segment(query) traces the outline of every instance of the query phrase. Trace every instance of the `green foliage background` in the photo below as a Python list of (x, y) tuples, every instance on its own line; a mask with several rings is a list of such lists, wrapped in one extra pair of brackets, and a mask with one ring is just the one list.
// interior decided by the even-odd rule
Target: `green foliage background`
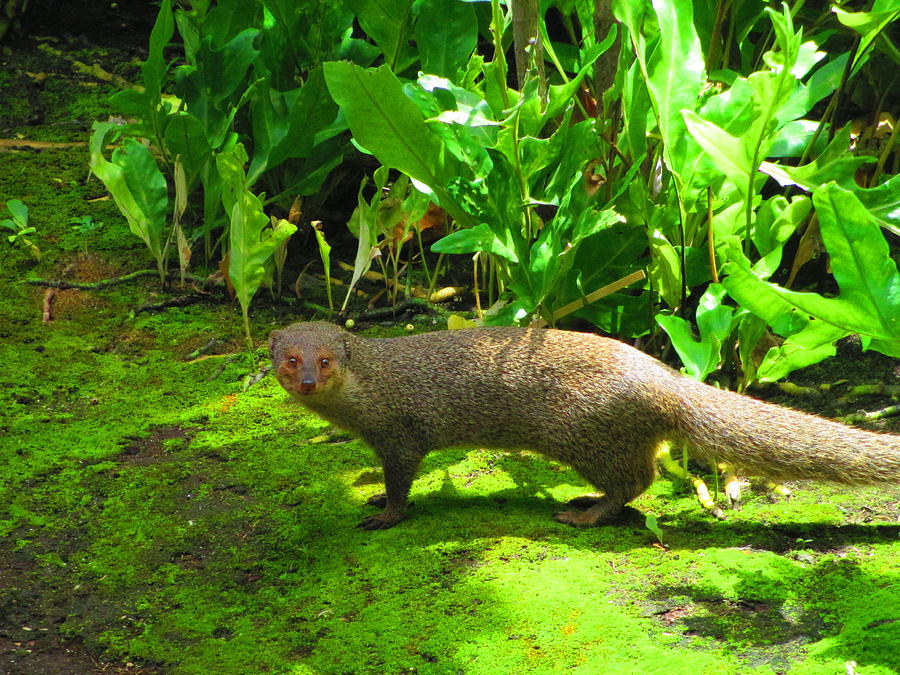
[[(410, 181), (391, 193), (411, 224), (433, 201), (451, 217), (451, 232), (430, 248), (440, 254), (475, 254), (487, 274), (487, 323), (586, 321), (616, 336), (632, 337), (665, 331), (690, 374), (702, 379), (732, 357), (735, 343), (743, 384), (777, 379), (834, 353), (835, 341), (852, 333), (862, 335), (864, 347), (900, 355), (900, 280), (890, 247), (899, 232), (896, 128), (878, 143), (863, 147), (884, 114), (896, 109), (897, 46), (890, 26), (900, 13), (895, 1), (879, 1), (866, 12), (835, 11), (820, 5), (779, 6), (762, 2), (611, 2), (612, 25), (596, 26), (592, 1), (544, 2), (536, 6), (455, 0), (333, 3), (225, 2), (177, 10), (163, 2), (143, 69), (144, 91), (122, 91), (112, 102), (141, 121), (124, 127), (97, 126), (92, 165), (164, 269), (167, 224), (158, 199), (145, 205), (128, 193), (128, 185), (156, 185), (180, 165), (180, 191), (196, 200), (194, 212), (203, 218), (187, 232), (189, 242), (205, 241), (207, 255), (228, 255), (231, 241), (268, 241), (252, 275), (232, 256), (228, 268), (246, 316), (251, 297), (274, 272), (270, 258), (289, 233), (287, 223), (227, 237), (220, 233), (247, 227), (225, 203), (227, 177), (218, 158), (238, 144), (249, 151), (243, 191), (266, 189), (262, 205), (277, 211), (302, 196), (312, 205), (352, 144)], [(359, 240), (354, 281), (377, 259), (395, 221), (379, 217), (377, 198), (348, 223)], [(110, 133), (141, 138), (157, 150), (163, 172), (135, 145), (106, 162), (101, 150)], [(831, 272), (797, 276), (817, 244), (827, 253)], [(595, 300), (590, 293), (643, 269), (645, 280)], [(530, 46), (512, 40), (513, 21), (525, 22), (540, 42)], [(183, 50), (173, 66), (163, 51), (178, 30)], [(753, 356), (757, 343), (774, 335), (777, 343), (760, 359)], [(851, 112), (863, 119), (862, 136), (847, 122)], [(108, 173), (115, 166), (135, 179), (122, 181)], [(599, 75), (612, 64), (616, 77), (608, 83)], [(174, 96), (164, 90), (174, 75)]]

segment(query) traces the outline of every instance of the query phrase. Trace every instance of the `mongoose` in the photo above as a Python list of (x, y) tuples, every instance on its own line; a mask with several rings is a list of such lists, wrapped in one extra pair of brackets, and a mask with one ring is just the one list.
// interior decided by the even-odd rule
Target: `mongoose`
[(865, 483), (900, 480), (900, 436), (868, 432), (706, 385), (680, 374), (642, 351), (610, 338), (561, 330), (496, 327), (431, 333), (388, 339), (365, 339), (326, 322), (304, 322), (270, 333), (270, 350), (275, 374), (282, 386), (304, 406), (334, 424), (356, 434), (374, 448), (383, 465), (386, 493), (383, 511), (360, 522), (364, 529), (389, 528), (402, 519), (410, 485), (423, 457), (430, 451), (450, 447), (481, 447), (534, 450), (570, 465), (604, 494), (584, 510), (568, 510), (555, 515), (558, 521), (581, 526), (593, 525), (616, 514), (628, 502), (642, 493), (655, 478), (655, 451), (661, 441), (688, 442), (692, 455), (707, 460), (728, 462), (749, 473), (779, 479), (809, 478), (847, 483)]

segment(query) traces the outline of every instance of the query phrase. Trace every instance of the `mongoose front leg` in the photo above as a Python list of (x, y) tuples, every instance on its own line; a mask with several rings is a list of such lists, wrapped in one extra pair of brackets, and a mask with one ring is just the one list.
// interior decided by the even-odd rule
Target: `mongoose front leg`
[(370, 499), (368, 503), (379, 506), (384, 506), (382, 512), (373, 516), (366, 517), (359, 523), (358, 527), (369, 530), (382, 529), (388, 529), (403, 519), (407, 498), (413, 478), (419, 465), (419, 459), (405, 461), (396, 457), (385, 457), (382, 461), (385, 481), (386, 495), (377, 495)]

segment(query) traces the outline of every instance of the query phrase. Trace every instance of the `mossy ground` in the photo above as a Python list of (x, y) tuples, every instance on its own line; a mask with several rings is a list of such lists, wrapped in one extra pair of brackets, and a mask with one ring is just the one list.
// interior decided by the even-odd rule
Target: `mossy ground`
[[(42, 289), (21, 283), (27, 276), (97, 279), (153, 265), (109, 202), (91, 201), (103, 192), (97, 182), (85, 183), (87, 159), (83, 148), (0, 155), (0, 203), (18, 197), (30, 206), (44, 260), (36, 265), (25, 251), (0, 242), (0, 600), (0, 671), (31, 673), (141, 672), (146, 673), (657, 673), (893, 673), (900, 669), (900, 490), (895, 486), (862, 489), (804, 484), (789, 501), (748, 490), (744, 506), (722, 522), (711, 519), (679, 483), (662, 477), (617, 524), (586, 530), (571, 529), (550, 519), (563, 501), (588, 490), (573, 471), (530, 454), (449, 450), (429, 456), (413, 488), (410, 518), (392, 530), (366, 533), (353, 527), (370, 509), (363, 502), (381, 489), (378, 462), (361, 443), (325, 434), (327, 425), (291, 404), (271, 376), (244, 391), (243, 378), (256, 368), (241, 351), (239, 310), (223, 301), (132, 315), (132, 309), (163, 294), (152, 278), (98, 292), (66, 291), (57, 295), (53, 323), (41, 323)], [(289, 305), (260, 302), (253, 313), (255, 335), (298, 317)], [(870, 369), (840, 374), (859, 381), (898, 380), (894, 364), (875, 358)], [(77, 235), (68, 220), (86, 215), (105, 223), (97, 233)], [(220, 339), (219, 354), (189, 362), (185, 357), (212, 338)], [(668, 550), (658, 547), (641, 514), (657, 514)]]

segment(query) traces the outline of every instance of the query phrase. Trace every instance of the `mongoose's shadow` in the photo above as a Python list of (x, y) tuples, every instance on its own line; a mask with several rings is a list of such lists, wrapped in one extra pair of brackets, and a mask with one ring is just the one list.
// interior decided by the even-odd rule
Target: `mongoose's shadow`
[[(408, 508), (407, 517), (398, 527), (422, 526), (422, 546), (447, 539), (448, 531), (443, 526), (448, 513), (452, 513), (457, 522), (470, 518), (472, 526), (488, 519), (494, 528), (503, 528), (503, 522), (507, 521), (510, 535), (546, 540), (556, 537), (568, 545), (596, 548), (602, 541), (612, 537), (616, 548), (643, 548), (656, 541), (656, 535), (646, 527), (646, 513), (632, 506), (626, 506), (620, 513), (595, 527), (577, 528), (553, 521), (553, 515), (568, 508), (567, 503), (550, 498), (525, 494), (514, 488), (486, 495), (450, 494), (439, 492), (418, 495)], [(817, 521), (771, 524), (756, 522), (729, 520), (727, 510), (725, 520), (717, 520), (697, 505), (695, 514), (682, 513), (659, 517), (658, 524), (663, 531), (666, 548), (673, 550), (695, 550), (713, 547), (747, 547), (781, 554), (796, 549), (828, 552), (846, 546), (882, 543), (900, 538), (900, 525), (890, 523), (844, 524)], [(525, 519), (534, 519), (532, 526), (521, 532), (515, 529)], [(442, 523), (442, 528), (431, 527), (428, 523), (436, 519)], [(588, 536), (575, 536), (581, 532)], [(432, 534), (434, 541), (427, 541)]]
[[(423, 470), (444, 472), (439, 489), (416, 494), (407, 512), (407, 521), (399, 527), (421, 526), (424, 539), (447, 529), (430, 527), (425, 521), (437, 519), (443, 522), (451, 513), (454, 520), (464, 526), (464, 521), (471, 519), (471, 527), (488, 518), (492, 527), (504, 529), (504, 521), (508, 522), (509, 534), (545, 539), (557, 536), (569, 545), (595, 547), (607, 540), (614, 549), (646, 547), (658, 539), (646, 524), (646, 513), (630, 505), (612, 518), (593, 528), (577, 528), (553, 521), (554, 514), (572, 507), (551, 494), (551, 488), (561, 485), (583, 486), (578, 494), (589, 494), (594, 491), (569, 468), (539, 457), (512, 453), (501, 454), (492, 461), (492, 469), (504, 472), (513, 482), (514, 486), (492, 490), (488, 494), (458, 489), (448, 470), (454, 456), (445, 452), (430, 455)], [(710, 547), (749, 547), (781, 554), (799, 548), (816, 551), (828, 551), (851, 545), (896, 541), (900, 536), (900, 524), (890, 523), (835, 523), (810, 520), (772, 524), (762, 521), (737, 520), (728, 516), (735, 512), (726, 510), (724, 520), (717, 520), (694, 500), (690, 500), (690, 508), (664, 514), (658, 518), (667, 548), (692, 550)], [(520, 531), (523, 521), (533, 521), (529, 526)], [(368, 515), (370, 506), (363, 512)]]

